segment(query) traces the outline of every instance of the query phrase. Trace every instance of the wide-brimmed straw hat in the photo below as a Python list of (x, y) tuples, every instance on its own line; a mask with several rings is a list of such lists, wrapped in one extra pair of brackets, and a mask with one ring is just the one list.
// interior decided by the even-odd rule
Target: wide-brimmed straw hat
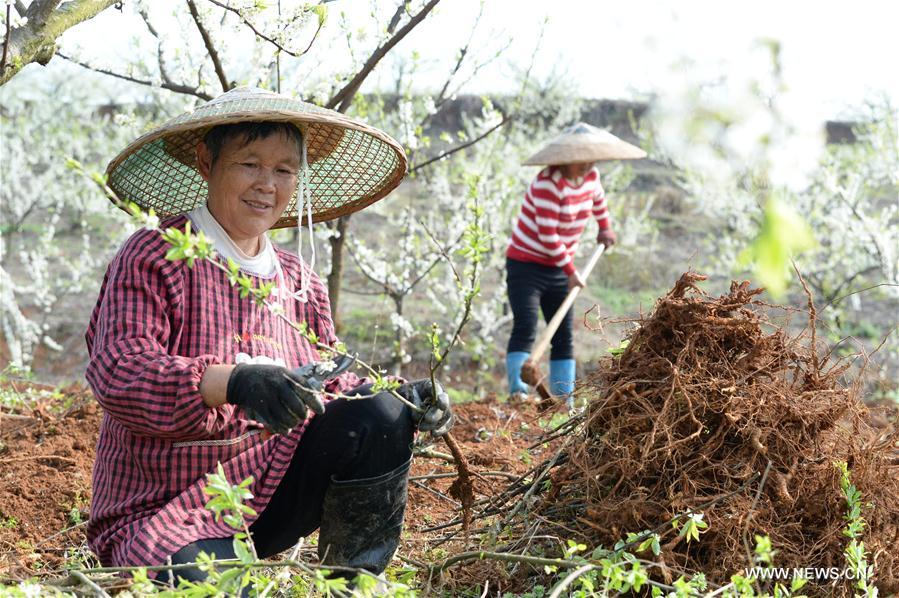
[[(153, 208), (160, 218), (186, 213), (207, 200), (207, 185), (197, 169), (195, 148), (212, 127), (242, 122), (288, 122), (298, 127), (302, 133), (307, 157), (306, 201), (311, 202), (312, 222), (321, 222), (357, 211), (384, 197), (400, 183), (406, 171), (407, 161), (401, 145), (382, 131), (334, 111), (262, 89), (241, 87), (233, 89), (145, 134), (126, 147), (107, 167), (108, 183), (121, 199), (131, 201), (145, 209)], [(298, 208), (296, 194), (273, 229), (297, 224)], [(305, 224), (307, 210), (303, 210)]]
[(644, 150), (620, 139), (611, 133), (588, 124), (580, 122), (564, 130), (562, 134), (548, 142), (544, 147), (523, 162), (524, 165), (555, 165), (592, 162), (606, 160), (619, 160), (644, 158), (648, 155)]

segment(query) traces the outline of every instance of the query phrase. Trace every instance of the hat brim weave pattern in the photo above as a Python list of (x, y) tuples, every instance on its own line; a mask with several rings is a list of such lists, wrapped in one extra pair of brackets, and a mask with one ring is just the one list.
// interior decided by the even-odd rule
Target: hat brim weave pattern
[(578, 123), (565, 130), (562, 134), (548, 142), (545, 146), (522, 163), (524, 165), (556, 165), (613, 160), (642, 159), (648, 155), (644, 150), (621, 139), (609, 132), (585, 123)]
[[(406, 172), (407, 162), (403, 148), (388, 135), (374, 128), (336, 112), (273, 93), (236, 93), (234, 89), (216, 99), (174, 119), (140, 137), (123, 150), (107, 167), (108, 184), (121, 199), (133, 202), (145, 210), (152, 208), (160, 219), (188, 212), (207, 200), (208, 186), (197, 169), (195, 147), (214, 126), (243, 122), (288, 122), (298, 127), (303, 134), (307, 148), (308, 176), (307, 196), (312, 200), (312, 222), (322, 222), (355, 212), (384, 197), (400, 183)], [(295, 194), (273, 229), (296, 225), (298, 208)], [(301, 221), (306, 224), (305, 213)]]

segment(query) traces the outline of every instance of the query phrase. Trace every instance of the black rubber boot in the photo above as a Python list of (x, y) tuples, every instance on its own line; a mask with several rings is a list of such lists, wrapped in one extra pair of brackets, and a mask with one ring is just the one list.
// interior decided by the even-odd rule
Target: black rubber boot
[(318, 545), (319, 559), (326, 565), (364, 569), (378, 575), (384, 571), (398, 547), (407, 499), (408, 474), (412, 459), (392, 471), (377, 477), (343, 481), (332, 479), (324, 498)]

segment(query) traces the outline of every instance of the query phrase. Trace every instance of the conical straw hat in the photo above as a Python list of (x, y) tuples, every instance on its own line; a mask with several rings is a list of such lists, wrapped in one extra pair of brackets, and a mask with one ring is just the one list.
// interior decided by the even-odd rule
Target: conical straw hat
[(647, 157), (647, 153), (641, 149), (620, 139), (607, 131), (599, 129), (586, 123), (580, 122), (566, 129), (563, 133), (546, 144), (543, 148), (523, 162), (524, 165), (554, 165), (593, 162), (603, 160), (613, 160), (636, 159)]
[[(241, 87), (233, 89), (145, 134), (126, 147), (107, 167), (108, 183), (121, 199), (134, 202), (144, 209), (153, 208), (160, 218), (186, 213), (207, 200), (207, 186), (197, 169), (195, 148), (213, 126), (249, 121), (290, 122), (299, 128), (305, 139), (309, 165), (307, 197), (311, 197), (313, 222), (322, 222), (357, 211), (384, 197), (400, 183), (405, 174), (407, 161), (401, 145), (383, 132), (339, 113), (262, 89)], [(297, 221), (296, 195), (272, 228), (292, 227)]]

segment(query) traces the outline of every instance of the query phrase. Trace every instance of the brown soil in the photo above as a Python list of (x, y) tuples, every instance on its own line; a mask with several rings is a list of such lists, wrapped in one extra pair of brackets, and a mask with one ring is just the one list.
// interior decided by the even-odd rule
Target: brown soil
[[(475, 500), (492, 497), (507, 488), (510, 482), (530, 469), (536, 463), (547, 456), (549, 448), (538, 447), (528, 452), (527, 447), (539, 439), (544, 430), (537, 423), (540, 417), (549, 418), (544, 414), (539, 414), (533, 405), (512, 405), (498, 403), (491, 394), (482, 401), (466, 403), (454, 408), (456, 419), (452, 434), (467, 458), (474, 476)], [(407, 518), (407, 531), (413, 544), (424, 548), (440, 542), (445, 535), (452, 535), (444, 548), (459, 548), (465, 545), (464, 535), (457, 524), (448, 532), (431, 533), (425, 530), (457, 520), (460, 516), (459, 505), (453, 498), (452, 486), (456, 479), (456, 468), (452, 464), (440, 459), (417, 458), (413, 463), (410, 508)], [(448, 452), (442, 442), (430, 443), (435, 451)], [(446, 475), (439, 479), (415, 480), (416, 476)], [(474, 536), (479, 531), (475, 526), (470, 532)]]
[[(31, 413), (0, 414), (0, 582), (20, 580), (36, 574), (47, 574), (56, 578), (69, 550), (85, 550), (84, 522), (88, 515), (91, 470), (102, 412), (84, 387), (72, 386), (62, 394), (75, 406), (61, 413), (53, 412), (60, 399), (39, 404)], [(533, 405), (510, 406), (499, 402), (491, 395), (480, 401), (455, 406), (456, 420), (452, 433), (469, 461), (474, 477), (475, 499), (481, 500), (506, 487), (513, 477), (529, 469), (530, 457), (523, 457), (526, 447), (538, 440), (543, 431), (537, 423), (538, 415)], [(444, 442), (422, 435), (418, 449), (430, 454), (419, 455), (413, 462), (405, 538), (400, 553), (416, 560), (431, 560), (429, 550), (436, 545), (450, 552), (464, 548), (465, 538), (458, 524), (450, 528), (458, 534), (453, 539), (444, 540), (445, 531), (428, 529), (455, 521), (459, 516), (458, 502), (450, 496), (450, 487), (455, 477), (455, 468), (434, 453), (449, 453)], [(530, 451), (535, 462), (545, 457), (544, 448)], [(415, 478), (442, 474), (448, 476), (434, 479)]]
[(0, 414), (0, 577), (20, 577), (43, 570), (57, 568), (65, 559), (67, 549), (76, 549), (83, 544), (83, 522), (87, 520), (91, 485), (91, 471), (101, 413), (89, 392), (82, 387), (72, 385), (61, 393), (74, 406), (61, 413), (57, 412), (61, 401), (39, 402), (29, 414)]

